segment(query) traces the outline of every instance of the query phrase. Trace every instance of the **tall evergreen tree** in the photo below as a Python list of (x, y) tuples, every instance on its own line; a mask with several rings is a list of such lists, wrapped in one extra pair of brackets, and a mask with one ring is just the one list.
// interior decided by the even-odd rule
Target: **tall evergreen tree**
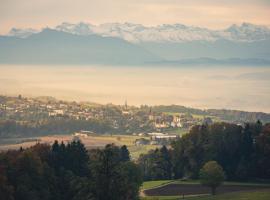
[(130, 155), (129, 150), (128, 150), (126, 145), (124, 145), (120, 148), (120, 152), (121, 156), (120, 154), (121, 158), (121, 161), (126, 162), (126, 161), (130, 161)]

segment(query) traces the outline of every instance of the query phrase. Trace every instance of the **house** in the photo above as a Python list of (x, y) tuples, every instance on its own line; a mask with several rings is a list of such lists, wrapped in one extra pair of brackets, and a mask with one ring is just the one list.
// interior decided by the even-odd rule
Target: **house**
[(171, 124), (171, 128), (172, 127), (176, 128), (174, 127), (180, 127), (181, 129), (182, 125), (181, 122), (171, 122), (170, 126)]
[(169, 140), (178, 138), (180, 136), (174, 135), (159, 135), (158, 136), (154, 136), (150, 137), (153, 138), (155, 140), (160, 140), (164, 139)]
[(94, 134), (93, 133), (92, 131), (82, 130), (80, 132), (76, 132), (74, 133), (74, 137), (80, 137), (87, 138), (90, 134)]
[(74, 137), (80, 137), (87, 138), (89, 136), (85, 133), (74, 133)]
[(155, 123), (155, 127), (158, 128), (168, 128), (169, 126), (167, 123), (163, 122), (159, 123)]
[(153, 132), (151, 133), (147, 133), (147, 135), (152, 136), (158, 136), (167, 135), (164, 133), (157, 132)]
[(139, 133), (138, 136), (145, 136), (147, 134), (143, 133)]
[[(154, 145), (154, 143), (158, 145), (165, 145), (170, 144), (170, 142), (177, 139), (178, 138), (180, 137), (177, 135), (167, 134), (163, 133), (150, 133), (149, 135), (151, 134), (151, 144), (153, 143)], [(152, 142), (153, 141), (155, 142)]]

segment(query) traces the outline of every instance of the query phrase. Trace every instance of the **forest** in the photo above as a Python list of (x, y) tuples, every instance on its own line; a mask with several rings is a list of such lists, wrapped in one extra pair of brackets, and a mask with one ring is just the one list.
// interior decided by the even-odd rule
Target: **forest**
[(199, 171), (206, 162), (213, 160), (217, 161), (225, 171), (226, 179), (230, 181), (262, 181), (270, 179), (270, 124), (263, 125), (259, 120), (257, 123), (247, 123), (244, 127), (223, 122), (210, 125), (198, 125), (193, 127), (190, 132), (178, 140), (172, 143), (171, 148), (164, 146), (162, 148), (149, 151), (146, 155), (141, 155), (138, 162), (143, 173), (144, 180), (161, 180), (185, 178), (197, 179), (199, 176)]
[(112, 145), (108, 145), (103, 149), (95, 149), (87, 151), (84, 146), (80, 141), (74, 141), (68, 144), (60, 143), (56, 142), (51, 146), (43, 144), (38, 144), (30, 148), (4, 152), (0, 154), (0, 199), (11, 200), (80, 200), (124, 200), (128, 199), (132, 200), (138, 199), (138, 193), (142, 180), (140, 170), (137, 165), (130, 161), (129, 152), (125, 146), (119, 147)]

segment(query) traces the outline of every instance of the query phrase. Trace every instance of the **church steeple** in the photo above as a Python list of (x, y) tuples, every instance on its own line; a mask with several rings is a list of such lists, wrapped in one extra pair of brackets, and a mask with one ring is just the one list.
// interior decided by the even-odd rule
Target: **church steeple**
[(128, 107), (127, 103), (127, 100), (125, 100), (125, 109), (126, 111)]

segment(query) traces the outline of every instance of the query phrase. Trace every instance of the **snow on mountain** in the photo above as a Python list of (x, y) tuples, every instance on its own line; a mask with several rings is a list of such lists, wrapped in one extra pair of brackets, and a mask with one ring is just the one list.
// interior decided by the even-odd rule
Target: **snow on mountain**
[[(165, 24), (157, 26), (152, 26), (148, 27), (140, 24), (126, 23), (107, 23), (98, 25), (94, 25), (87, 23), (81, 22), (77, 24), (66, 23), (66, 22), (55, 27), (56, 30), (70, 33), (80, 35), (89, 35), (96, 34), (105, 37), (114, 37), (121, 38), (125, 40), (133, 43), (152, 42), (162, 43), (164, 42), (177, 43), (195, 41), (214, 41), (222, 39), (240, 42), (248, 42), (264, 40), (270, 39), (270, 29), (264, 26), (260, 26), (247, 23), (244, 23), (240, 25), (233, 25), (226, 29), (222, 30), (212, 30), (205, 28), (196, 27), (192, 26), (187, 26), (180, 24)], [(24, 30), (18, 29), (12, 29), (10, 35), (15, 35), (20, 37), (26, 37), (33, 33), (28, 29)]]
[(141, 33), (147, 30), (147, 28), (142, 25), (138, 24), (126, 23), (122, 24), (118, 23), (106, 23), (95, 27), (93, 30), (94, 33), (100, 35), (107, 37), (116, 37), (121, 38), (130, 42), (139, 42), (140, 40), (138, 37), (138, 33)]
[(73, 24), (65, 22), (55, 27), (56, 30), (70, 33), (80, 35), (89, 35), (93, 34), (92, 28), (93, 29), (94, 27), (95, 26), (88, 23), (83, 23), (81, 22), (77, 24)]
[(25, 38), (33, 34), (34, 33), (40, 32), (37, 30), (29, 28), (27, 29), (21, 29), (13, 28), (9, 31), (8, 36), (12, 36), (21, 38)]
[(224, 31), (227, 32), (228, 32), (232, 40), (249, 41), (265, 40), (270, 38), (270, 30), (268, 27), (255, 25), (248, 23), (243, 23), (241, 26), (233, 25)]

